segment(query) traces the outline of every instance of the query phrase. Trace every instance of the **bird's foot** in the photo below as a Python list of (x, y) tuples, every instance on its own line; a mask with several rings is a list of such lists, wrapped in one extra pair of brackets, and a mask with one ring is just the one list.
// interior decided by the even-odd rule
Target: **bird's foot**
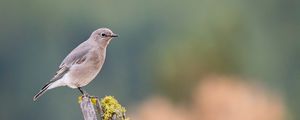
[(82, 95), (82, 96), (89, 97), (91, 96), (84, 90), (80, 87), (78, 87), (78, 89)]
[(87, 97), (92, 97), (86, 92), (85, 92), (81, 95)]
[(92, 96), (90, 95), (84, 90), (80, 87), (78, 87), (78, 89), (81, 93), (83, 98), (84, 97), (93, 98), (99, 98), (96, 96)]

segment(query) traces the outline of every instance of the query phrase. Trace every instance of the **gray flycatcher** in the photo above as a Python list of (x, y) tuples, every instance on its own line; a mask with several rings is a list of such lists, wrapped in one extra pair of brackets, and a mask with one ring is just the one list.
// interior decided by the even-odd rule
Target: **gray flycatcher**
[(62, 62), (59, 67), (59, 69), (51, 80), (45, 85), (42, 88), (33, 98), (34, 102), (35, 101), (48, 90), (58, 87), (63, 86), (67, 86), (74, 89), (78, 88), (82, 94), (86, 94), (85, 93), (81, 88), (89, 83), (94, 79), (101, 69), (103, 64), (105, 60), (106, 53), (106, 49), (109, 43), (113, 37), (117, 37), (117, 34), (114, 34), (110, 29), (106, 28), (99, 28), (92, 33), (88, 40), (85, 41), (78, 46), (69, 53)]

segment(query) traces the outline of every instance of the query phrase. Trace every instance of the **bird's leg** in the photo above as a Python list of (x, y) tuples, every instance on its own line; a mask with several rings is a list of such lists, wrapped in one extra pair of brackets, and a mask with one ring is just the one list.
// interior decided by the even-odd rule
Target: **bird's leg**
[(89, 94), (80, 87), (78, 87), (78, 89), (81, 93), (83, 96), (89, 96)]
[(84, 93), (82, 89), (80, 88), (82, 87), (78, 87), (78, 89), (81, 93), (82, 94), (84, 95)]

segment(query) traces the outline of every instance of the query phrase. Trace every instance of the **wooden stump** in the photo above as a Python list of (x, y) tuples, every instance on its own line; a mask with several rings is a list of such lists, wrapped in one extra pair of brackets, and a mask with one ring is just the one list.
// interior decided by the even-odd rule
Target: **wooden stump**
[(79, 101), (81, 109), (83, 114), (84, 120), (102, 120), (101, 117), (101, 113), (102, 111), (100, 106), (101, 106), (98, 98), (97, 97), (81, 96), (80, 95)]
[(79, 97), (79, 102), (82, 112), (84, 119), (85, 120), (129, 120), (125, 115), (125, 108), (121, 106), (115, 98), (111, 96), (107, 96), (100, 101), (97, 97), (84, 95)]

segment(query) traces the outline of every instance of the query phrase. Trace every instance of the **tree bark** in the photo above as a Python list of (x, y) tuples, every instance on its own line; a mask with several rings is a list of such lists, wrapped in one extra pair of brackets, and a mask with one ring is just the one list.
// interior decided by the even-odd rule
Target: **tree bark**
[(126, 112), (125, 108), (121, 106), (117, 100), (112, 96), (107, 96), (100, 100), (99, 101), (98, 97), (92, 96), (84, 95), (79, 97), (79, 102), (82, 112), (84, 119), (85, 120), (129, 120), (129, 118), (126, 118), (125, 113)]
[(84, 120), (102, 120), (101, 114), (102, 116), (102, 111), (100, 103), (98, 98), (97, 97), (81, 96), (79, 97), (81, 97), (79, 101), (80, 106), (83, 114)]

